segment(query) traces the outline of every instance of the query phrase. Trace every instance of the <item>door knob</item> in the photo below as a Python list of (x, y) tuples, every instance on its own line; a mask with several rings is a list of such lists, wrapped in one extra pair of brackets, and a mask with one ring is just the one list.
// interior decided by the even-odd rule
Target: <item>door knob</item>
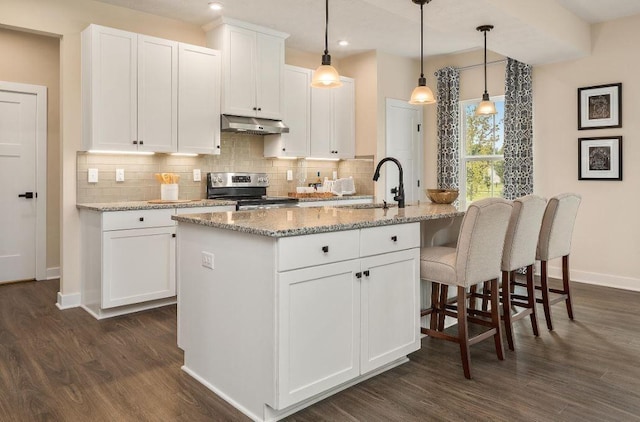
[[(28, 199), (32, 199), (34, 197), (34, 193), (32, 192), (26, 192), (23, 194), (19, 194), (18, 197), (20, 197)], [(36, 196), (37, 198), (37, 193)]]

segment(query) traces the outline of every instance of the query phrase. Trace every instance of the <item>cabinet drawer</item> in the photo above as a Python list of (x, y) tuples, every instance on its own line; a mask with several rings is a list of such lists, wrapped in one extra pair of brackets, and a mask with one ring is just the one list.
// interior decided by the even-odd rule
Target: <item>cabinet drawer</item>
[(171, 226), (175, 226), (175, 222), (171, 218), (175, 211), (172, 207), (171, 209), (144, 210), (109, 212), (103, 213), (102, 222), (104, 232), (105, 231), (127, 229), (133, 229), (153, 227)]
[(401, 224), (363, 229), (361, 230), (360, 253), (361, 257), (392, 252), (418, 247), (420, 246), (420, 223), (412, 223), (408, 224)]
[(359, 230), (350, 230), (348, 231), (315, 234), (283, 238), (278, 240), (278, 270), (283, 271), (336, 262), (356, 258), (358, 257), (359, 249)]

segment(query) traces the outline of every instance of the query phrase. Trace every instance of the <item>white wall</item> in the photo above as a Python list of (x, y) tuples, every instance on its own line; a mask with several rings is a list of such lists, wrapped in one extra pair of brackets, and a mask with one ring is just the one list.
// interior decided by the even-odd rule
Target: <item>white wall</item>
[[(638, 75), (640, 64), (637, 42), (640, 37), (640, 15), (592, 26), (592, 53), (589, 57), (569, 62), (534, 67), (534, 157), (536, 193), (547, 197), (569, 191), (581, 194), (583, 199), (576, 223), (572, 247), (571, 261), (572, 279), (597, 284), (640, 290), (640, 269), (635, 261), (640, 255), (640, 221), (636, 207), (640, 206), (639, 186), (640, 168), (636, 161), (640, 156), (640, 121), (637, 117), (640, 110), (640, 102), (636, 100), (640, 92), (640, 82)], [(579, 137), (614, 136), (623, 135), (623, 181), (578, 181), (577, 153)], [(577, 88), (622, 82), (622, 129), (577, 130)]]

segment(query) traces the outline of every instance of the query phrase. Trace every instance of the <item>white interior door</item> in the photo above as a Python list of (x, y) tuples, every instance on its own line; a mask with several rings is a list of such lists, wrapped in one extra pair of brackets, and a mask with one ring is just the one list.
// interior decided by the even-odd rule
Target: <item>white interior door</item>
[[(410, 203), (423, 199), (422, 190), (420, 183), (422, 175), (422, 107), (411, 105), (405, 101), (393, 99), (386, 99), (386, 156), (394, 157), (400, 161), (404, 173), (403, 177), (405, 192), (405, 202)], [(382, 170), (385, 182), (385, 201), (392, 203), (394, 195), (390, 193), (390, 188), (398, 186), (399, 178), (398, 169), (393, 163), (387, 163)]]
[(36, 184), (37, 100), (36, 94), (6, 91), (0, 86), (0, 258), (0, 282), (32, 279), (36, 278), (36, 239), (37, 196)]

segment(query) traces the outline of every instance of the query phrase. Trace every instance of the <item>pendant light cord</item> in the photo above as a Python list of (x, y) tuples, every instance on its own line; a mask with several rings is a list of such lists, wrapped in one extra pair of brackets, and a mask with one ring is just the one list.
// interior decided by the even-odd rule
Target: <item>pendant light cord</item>
[(324, 54), (327, 55), (328, 53), (328, 26), (329, 16), (328, 0), (326, 0), (326, 9), (325, 32), (325, 47)]
[(421, 38), (420, 36), (421, 42), (421, 73), (420, 78), (424, 78), (423, 67), (423, 61), (424, 63), (423, 54), (423, 39), (424, 35), (423, 22), (423, 7), (424, 3), (422, 1), (420, 5), (421, 17)]
[(488, 94), (487, 89), (487, 30), (484, 30), (484, 81), (484, 94)]

